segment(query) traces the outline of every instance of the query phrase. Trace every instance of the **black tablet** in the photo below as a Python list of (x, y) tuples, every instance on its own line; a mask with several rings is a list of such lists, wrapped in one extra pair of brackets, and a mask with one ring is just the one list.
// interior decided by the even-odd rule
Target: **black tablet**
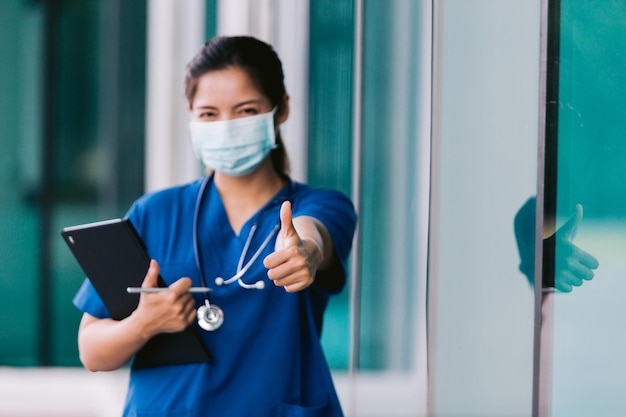
[[(62, 236), (81, 268), (100, 296), (113, 319), (120, 320), (130, 315), (137, 307), (139, 300), (139, 294), (128, 294), (127, 287), (140, 287), (149, 267), (150, 261), (143, 242), (128, 219), (113, 219), (105, 221), (74, 226), (64, 228), (61, 232)], [(149, 341), (135, 356), (133, 367), (146, 367), (193, 363), (210, 361), (211, 357), (195, 327), (189, 327), (184, 332), (159, 334)], [(165, 286), (164, 282), (159, 276), (159, 286)]]

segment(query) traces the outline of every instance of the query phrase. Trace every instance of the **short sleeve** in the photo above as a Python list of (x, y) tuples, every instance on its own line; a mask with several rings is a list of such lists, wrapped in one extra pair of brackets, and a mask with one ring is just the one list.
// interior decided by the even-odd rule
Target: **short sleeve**
[(353, 238), (356, 226), (357, 216), (352, 203), (348, 197), (339, 191), (327, 189), (315, 189), (306, 187), (297, 194), (293, 203), (294, 217), (303, 216), (310, 216), (320, 221), (326, 228), (330, 235), (336, 256), (339, 263), (340, 271), (335, 271), (334, 275), (339, 275), (333, 278), (334, 283), (327, 288), (331, 292), (336, 292), (342, 290), (347, 274), (347, 265), (350, 252), (352, 248)]
[(89, 279), (85, 279), (81, 286), (73, 298), (73, 303), (78, 309), (95, 317), (100, 318), (110, 318), (110, 314), (108, 310), (105, 306)]

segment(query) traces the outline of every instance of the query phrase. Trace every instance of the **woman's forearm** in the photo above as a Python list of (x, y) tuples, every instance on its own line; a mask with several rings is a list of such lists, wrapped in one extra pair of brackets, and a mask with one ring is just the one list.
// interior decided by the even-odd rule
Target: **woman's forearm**
[[(125, 365), (132, 357), (149, 339), (157, 334), (165, 332), (169, 333), (182, 331), (193, 321), (196, 316), (194, 299), (188, 291), (191, 285), (191, 278), (183, 277), (171, 284), (166, 291), (151, 294), (145, 293), (140, 295), (138, 307), (131, 315), (122, 320), (118, 321), (111, 319), (99, 319), (84, 312), (79, 330), (78, 341), (81, 362), (89, 371), (108, 371), (115, 370)], [(160, 269), (158, 263), (152, 259), (149, 269), (141, 287), (156, 287)]]
[(109, 319), (99, 319), (85, 313), (81, 322), (78, 337), (80, 359), (86, 369), (93, 372), (100, 371), (110, 371), (118, 369), (127, 364), (136, 352), (149, 340), (150, 336), (138, 325), (136, 317), (132, 315), (125, 319), (120, 321)]

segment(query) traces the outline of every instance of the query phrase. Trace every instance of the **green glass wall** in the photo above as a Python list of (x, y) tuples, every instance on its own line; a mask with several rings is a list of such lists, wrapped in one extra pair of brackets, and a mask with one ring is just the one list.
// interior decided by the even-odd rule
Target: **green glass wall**
[[(352, 75), (354, 16), (352, 0), (324, 0), (310, 3), (309, 102), (309, 135), (307, 159), (308, 165), (308, 181), (311, 185), (338, 189), (349, 195), (351, 194), (352, 146)], [(341, 294), (332, 297), (325, 318), (322, 340), (329, 364), (333, 369), (344, 369), (348, 367), (349, 321), (349, 290), (345, 289)]]
[(415, 333), (417, 316), (416, 291), (418, 269), (425, 265), (418, 265), (418, 233), (426, 234), (426, 230), (418, 230), (418, 206), (428, 202), (418, 200), (418, 183), (424, 179), (418, 177), (423, 159), (418, 153), (419, 113), (420, 94), (419, 81), (426, 68), (420, 60), (422, 44), (420, 27), (422, 2), (409, 0), (386, 2), (367, 0), (363, 2), (362, 120), (361, 191), (361, 291), (359, 368), (369, 370), (406, 371), (414, 367), (416, 358)]
[(38, 289), (39, 258), (41, 254), (39, 229), (41, 224), (36, 197), (36, 184), (40, 177), (40, 130), (41, 111), (39, 90), (41, 71), (41, 12), (32, 2), (12, 0), (0, 2), (0, 61), (0, 113), (2, 120), (0, 124), (0, 315), (4, 324), (0, 329), (0, 364), (32, 365), (37, 363), (38, 349), (37, 321), (39, 316)]
[(58, 233), (65, 226), (123, 215), (127, 207), (143, 190), (143, 149), (144, 131), (146, 2), (110, 0), (51, 0), (47, 1), (7, 0), (0, 5), (0, 32), (2, 55), (8, 57), (0, 68), (0, 83), (3, 92), (0, 107), (4, 119), (11, 121), (0, 128), (3, 178), (2, 197), (0, 201), (0, 235), (3, 243), (0, 248), (0, 298), (0, 318), (11, 324), (0, 331), (0, 365), (78, 365), (76, 333), (80, 315), (70, 300), (84, 278)]
[[(417, 206), (416, 197), (418, 164), (418, 115), (420, 64), (420, 27), (414, 24), (420, 20), (421, 2), (407, 1), (384, 2), (363, 1), (363, 37), (362, 88), (362, 112), (359, 116), (362, 130), (362, 152), (358, 161), (353, 161), (352, 148), (354, 49), (354, 1), (311, 1), (310, 28), (309, 119), (308, 178), (311, 185), (337, 188), (351, 195), (353, 164), (361, 164), (361, 202), (358, 207), (360, 235), (359, 271), (356, 354), (359, 369), (373, 371), (406, 371), (414, 368), (416, 349), (415, 340), (416, 312), (415, 297), (417, 274)], [(344, 370), (348, 364), (350, 310), (349, 305), (350, 288), (332, 300), (326, 315), (323, 342), (331, 367)]]
[(555, 14), (550, 33), (558, 42), (559, 47), (553, 69), (558, 85), (556, 97), (558, 108), (550, 122), (558, 126), (558, 136), (550, 138), (550, 145), (557, 150), (553, 162), (556, 176), (549, 179), (555, 183), (554, 196), (557, 228), (564, 224), (580, 203), (583, 209), (582, 221), (567, 244), (556, 245), (555, 269), (568, 278), (579, 277), (590, 266), (581, 253), (587, 253), (597, 259), (599, 265), (592, 280), (579, 280), (570, 292), (557, 291), (543, 296), (548, 324), (553, 330), (553, 336), (545, 341), (551, 348), (550, 372), (552, 376), (549, 415), (573, 417), (595, 415), (610, 417), (625, 415), (626, 401), (622, 393), (626, 380), (626, 366), (622, 358), (626, 342), (623, 331), (626, 308), (623, 300), (626, 271), (626, 139), (626, 107), (623, 100), (626, 95), (626, 54), (626, 3), (621, 1), (561, 0), (551, 2)]

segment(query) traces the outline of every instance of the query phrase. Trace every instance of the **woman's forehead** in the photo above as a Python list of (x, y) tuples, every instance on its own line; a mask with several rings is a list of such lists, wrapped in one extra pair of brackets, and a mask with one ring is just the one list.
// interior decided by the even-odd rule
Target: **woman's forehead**
[(246, 101), (263, 101), (268, 100), (261, 91), (257, 88), (252, 79), (245, 70), (237, 67), (229, 67), (225, 69), (207, 72), (198, 79), (197, 91), (194, 100), (194, 106), (201, 103), (205, 105), (231, 104)]

